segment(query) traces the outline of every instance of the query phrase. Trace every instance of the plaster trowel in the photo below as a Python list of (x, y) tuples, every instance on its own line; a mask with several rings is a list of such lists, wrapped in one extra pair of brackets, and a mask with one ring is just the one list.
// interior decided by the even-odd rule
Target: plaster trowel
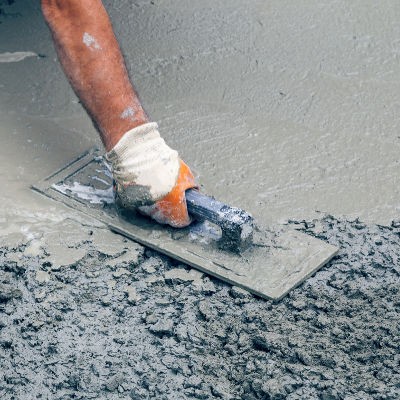
[(195, 220), (188, 228), (176, 229), (160, 225), (147, 218), (130, 211), (119, 211), (115, 205), (112, 189), (112, 177), (98, 149), (91, 149), (34, 186), (33, 189), (53, 199), (60, 201), (105, 223), (111, 230), (222, 280), (245, 289), (262, 297), (278, 300), (328, 262), (338, 252), (337, 248), (320, 240), (295, 230), (289, 230), (287, 226), (263, 227), (246, 212), (236, 207), (232, 207), (192, 189), (186, 192), (188, 210)]

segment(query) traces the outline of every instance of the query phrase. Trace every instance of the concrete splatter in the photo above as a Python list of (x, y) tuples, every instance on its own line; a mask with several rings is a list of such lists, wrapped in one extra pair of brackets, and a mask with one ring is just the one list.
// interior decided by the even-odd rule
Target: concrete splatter
[(83, 36), (82, 40), (85, 45), (92, 50), (101, 50), (101, 47), (97, 40), (93, 36), (86, 32), (83, 35)]
[(129, 119), (134, 120), (135, 115), (135, 111), (134, 111), (133, 107), (127, 107), (121, 114), (121, 118), (124, 119)]
[(39, 57), (37, 56), (39, 55), (34, 52), (28, 51), (24, 52), (9, 52), (1, 53), (0, 56), (0, 63), (7, 63), (18, 62), (30, 57)]

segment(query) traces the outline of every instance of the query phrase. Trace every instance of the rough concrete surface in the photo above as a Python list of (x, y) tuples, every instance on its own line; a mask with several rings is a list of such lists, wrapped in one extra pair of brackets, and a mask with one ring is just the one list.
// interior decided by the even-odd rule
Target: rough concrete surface
[(264, 223), (286, 221), (293, 226), (341, 248), (337, 258), (278, 303), (262, 300), (201, 274), (109, 232), (101, 224), (29, 192), (29, 185), (49, 174), (98, 141), (97, 135), (61, 72), (37, 1), (0, 0), (0, 261), (0, 399), (162, 399), (211, 398), (234, 399), (400, 399), (399, 258), (400, 254), (399, 191), (399, 88), (400, 4), (395, 0), (261, 1), (106, 0), (127, 64), (146, 109), (160, 124), (162, 135), (193, 166), (206, 192), (252, 213)]
[(147, 398), (168, 399), (200, 398), (252, 399), (398, 399), (400, 395), (399, 353), (400, 271), (400, 229), (367, 226), (357, 221), (348, 222), (326, 217), (321, 221), (296, 223), (296, 227), (340, 246), (343, 252), (328, 266), (278, 304), (256, 298), (241, 290), (205, 276), (131, 243), (126, 255), (102, 249), (103, 240), (89, 237), (73, 247), (86, 249), (86, 255), (63, 267), (50, 263), (45, 249), (34, 256), (25, 255), (27, 249), (24, 244), (13, 248), (3, 247), (0, 253), (2, 272), (0, 287), (0, 393), (2, 399), (143, 399)]

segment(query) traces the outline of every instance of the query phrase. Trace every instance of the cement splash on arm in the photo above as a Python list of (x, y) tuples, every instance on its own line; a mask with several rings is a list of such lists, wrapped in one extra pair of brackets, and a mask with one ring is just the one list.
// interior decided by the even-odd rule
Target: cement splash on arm
[(86, 32), (83, 34), (83, 38), (82, 40), (85, 45), (92, 50), (93, 49), (97, 50), (101, 50), (102, 49), (98, 42), (93, 36)]
[(134, 107), (129, 106), (122, 112), (120, 117), (123, 119), (129, 119), (134, 120), (135, 118), (135, 112), (133, 108)]

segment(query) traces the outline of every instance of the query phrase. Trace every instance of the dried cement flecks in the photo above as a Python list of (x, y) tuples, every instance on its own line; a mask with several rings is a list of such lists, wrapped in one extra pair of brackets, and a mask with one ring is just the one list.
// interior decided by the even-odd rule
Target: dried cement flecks
[(95, 37), (86, 32), (83, 35), (83, 36), (82, 40), (85, 45), (92, 50), (101, 50), (101, 47)]
[(9, 52), (1, 53), (0, 56), (0, 63), (7, 63), (18, 62), (24, 60), (25, 58), (32, 57), (38, 57), (38, 54), (29, 51), (27, 52)]
[(73, 194), (80, 198), (88, 201), (93, 204), (110, 203), (114, 203), (114, 194), (112, 186), (107, 189), (97, 189), (84, 185), (82, 185), (77, 182), (73, 182), (71, 185), (63, 184), (65, 183), (58, 184), (54, 184), (53, 187), (57, 190), (64, 194), (69, 193)]

